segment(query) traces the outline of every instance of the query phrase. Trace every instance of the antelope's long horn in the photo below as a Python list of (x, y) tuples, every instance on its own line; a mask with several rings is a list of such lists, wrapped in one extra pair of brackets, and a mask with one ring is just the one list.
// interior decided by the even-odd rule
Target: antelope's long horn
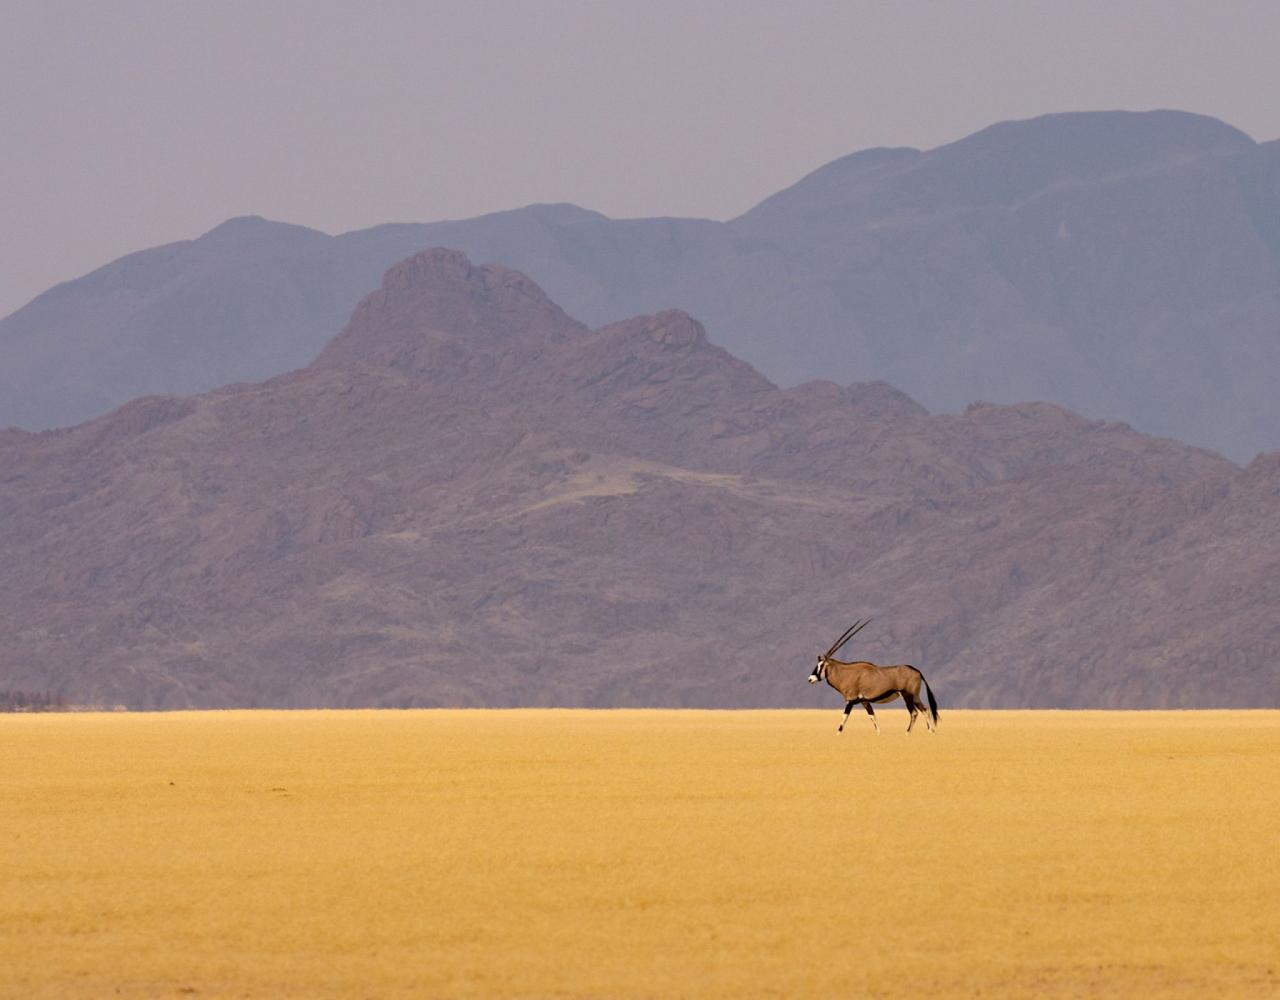
[[(824, 655), (830, 656), (839, 645), (845, 641), (851, 633), (854, 626), (850, 625), (828, 649)], [(854, 623), (856, 626), (857, 622)]]
[(856, 620), (836, 641), (829, 649), (825, 655), (831, 656), (858, 630), (867, 623)]
[(869, 618), (859, 623), (855, 623), (846, 634), (827, 655), (834, 656), (838, 649), (869, 624), (872, 619)]

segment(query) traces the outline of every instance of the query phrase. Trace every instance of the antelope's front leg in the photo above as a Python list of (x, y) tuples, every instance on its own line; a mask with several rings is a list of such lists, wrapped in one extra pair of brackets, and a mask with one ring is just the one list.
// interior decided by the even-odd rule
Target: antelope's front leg
[(845, 724), (846, 723), (853, 708), (856, 703), (856, 700), (849, 700), (846, 704), (841, 722), (837, 730), (838, 733), (842, 732)]

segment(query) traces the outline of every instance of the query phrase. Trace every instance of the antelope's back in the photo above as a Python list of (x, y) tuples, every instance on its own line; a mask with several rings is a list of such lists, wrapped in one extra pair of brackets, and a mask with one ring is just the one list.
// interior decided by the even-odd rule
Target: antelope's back
[(911, 664), (900, 664), (878, 668), (884, 676), (892, 681), (893, 686), (901, 690), (909, 686), (914, 687), (922, 676), (921, 672)]

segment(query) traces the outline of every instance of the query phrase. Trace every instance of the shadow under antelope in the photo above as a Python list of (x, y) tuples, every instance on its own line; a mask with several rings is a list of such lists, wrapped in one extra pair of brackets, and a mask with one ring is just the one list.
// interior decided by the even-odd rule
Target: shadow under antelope
[(854, 706), (862, 703), (872, 720), (877, 736), (880, 732), (873, 705), (888, 703), (901, 695), (910, 714), (907, 732), (911, 732), (918, 715), (923, 712), (929, 732), (936, 732), (938, 713), (936, 700), (922, 673), (915, 667), (907, 664), (881, 667), (867, 661), (844, 662), (833, 658), (838, 650), (869, 623), (869, 619), (852, 624), (826, 653), (818, 656), (817, 664), (808, 678), (810, 684), (824, 680), (847, 700), (837, 733), (842, 731)]

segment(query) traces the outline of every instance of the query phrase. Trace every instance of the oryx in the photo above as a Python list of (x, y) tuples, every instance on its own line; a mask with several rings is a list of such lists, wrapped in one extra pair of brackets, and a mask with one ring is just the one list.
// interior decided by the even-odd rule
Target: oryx
[[(843, 717), (837, 731), (841, 733), (854, 706), (862, 703), (871, 719), (878, 735), (880, 731), (872, 705), (890, 702), (901, 695), (910, 714), (907, 732), (911, 731), (919, 712), (923, 711), (929, 731), (935, 733), (938, 716), (937, 704), (932, 691), (919, 670), (910, 664), (881, 667), (866, 661), (843, 662), (832, 658), (838, 650), (869, 623), (868, 619), (852, 624), (826, 653), (818, 656), (817, 664), (808, 678), (810, 684), (825, 680), (846, 699)], [(927, 704), (921, 697), (922, 690)]]

